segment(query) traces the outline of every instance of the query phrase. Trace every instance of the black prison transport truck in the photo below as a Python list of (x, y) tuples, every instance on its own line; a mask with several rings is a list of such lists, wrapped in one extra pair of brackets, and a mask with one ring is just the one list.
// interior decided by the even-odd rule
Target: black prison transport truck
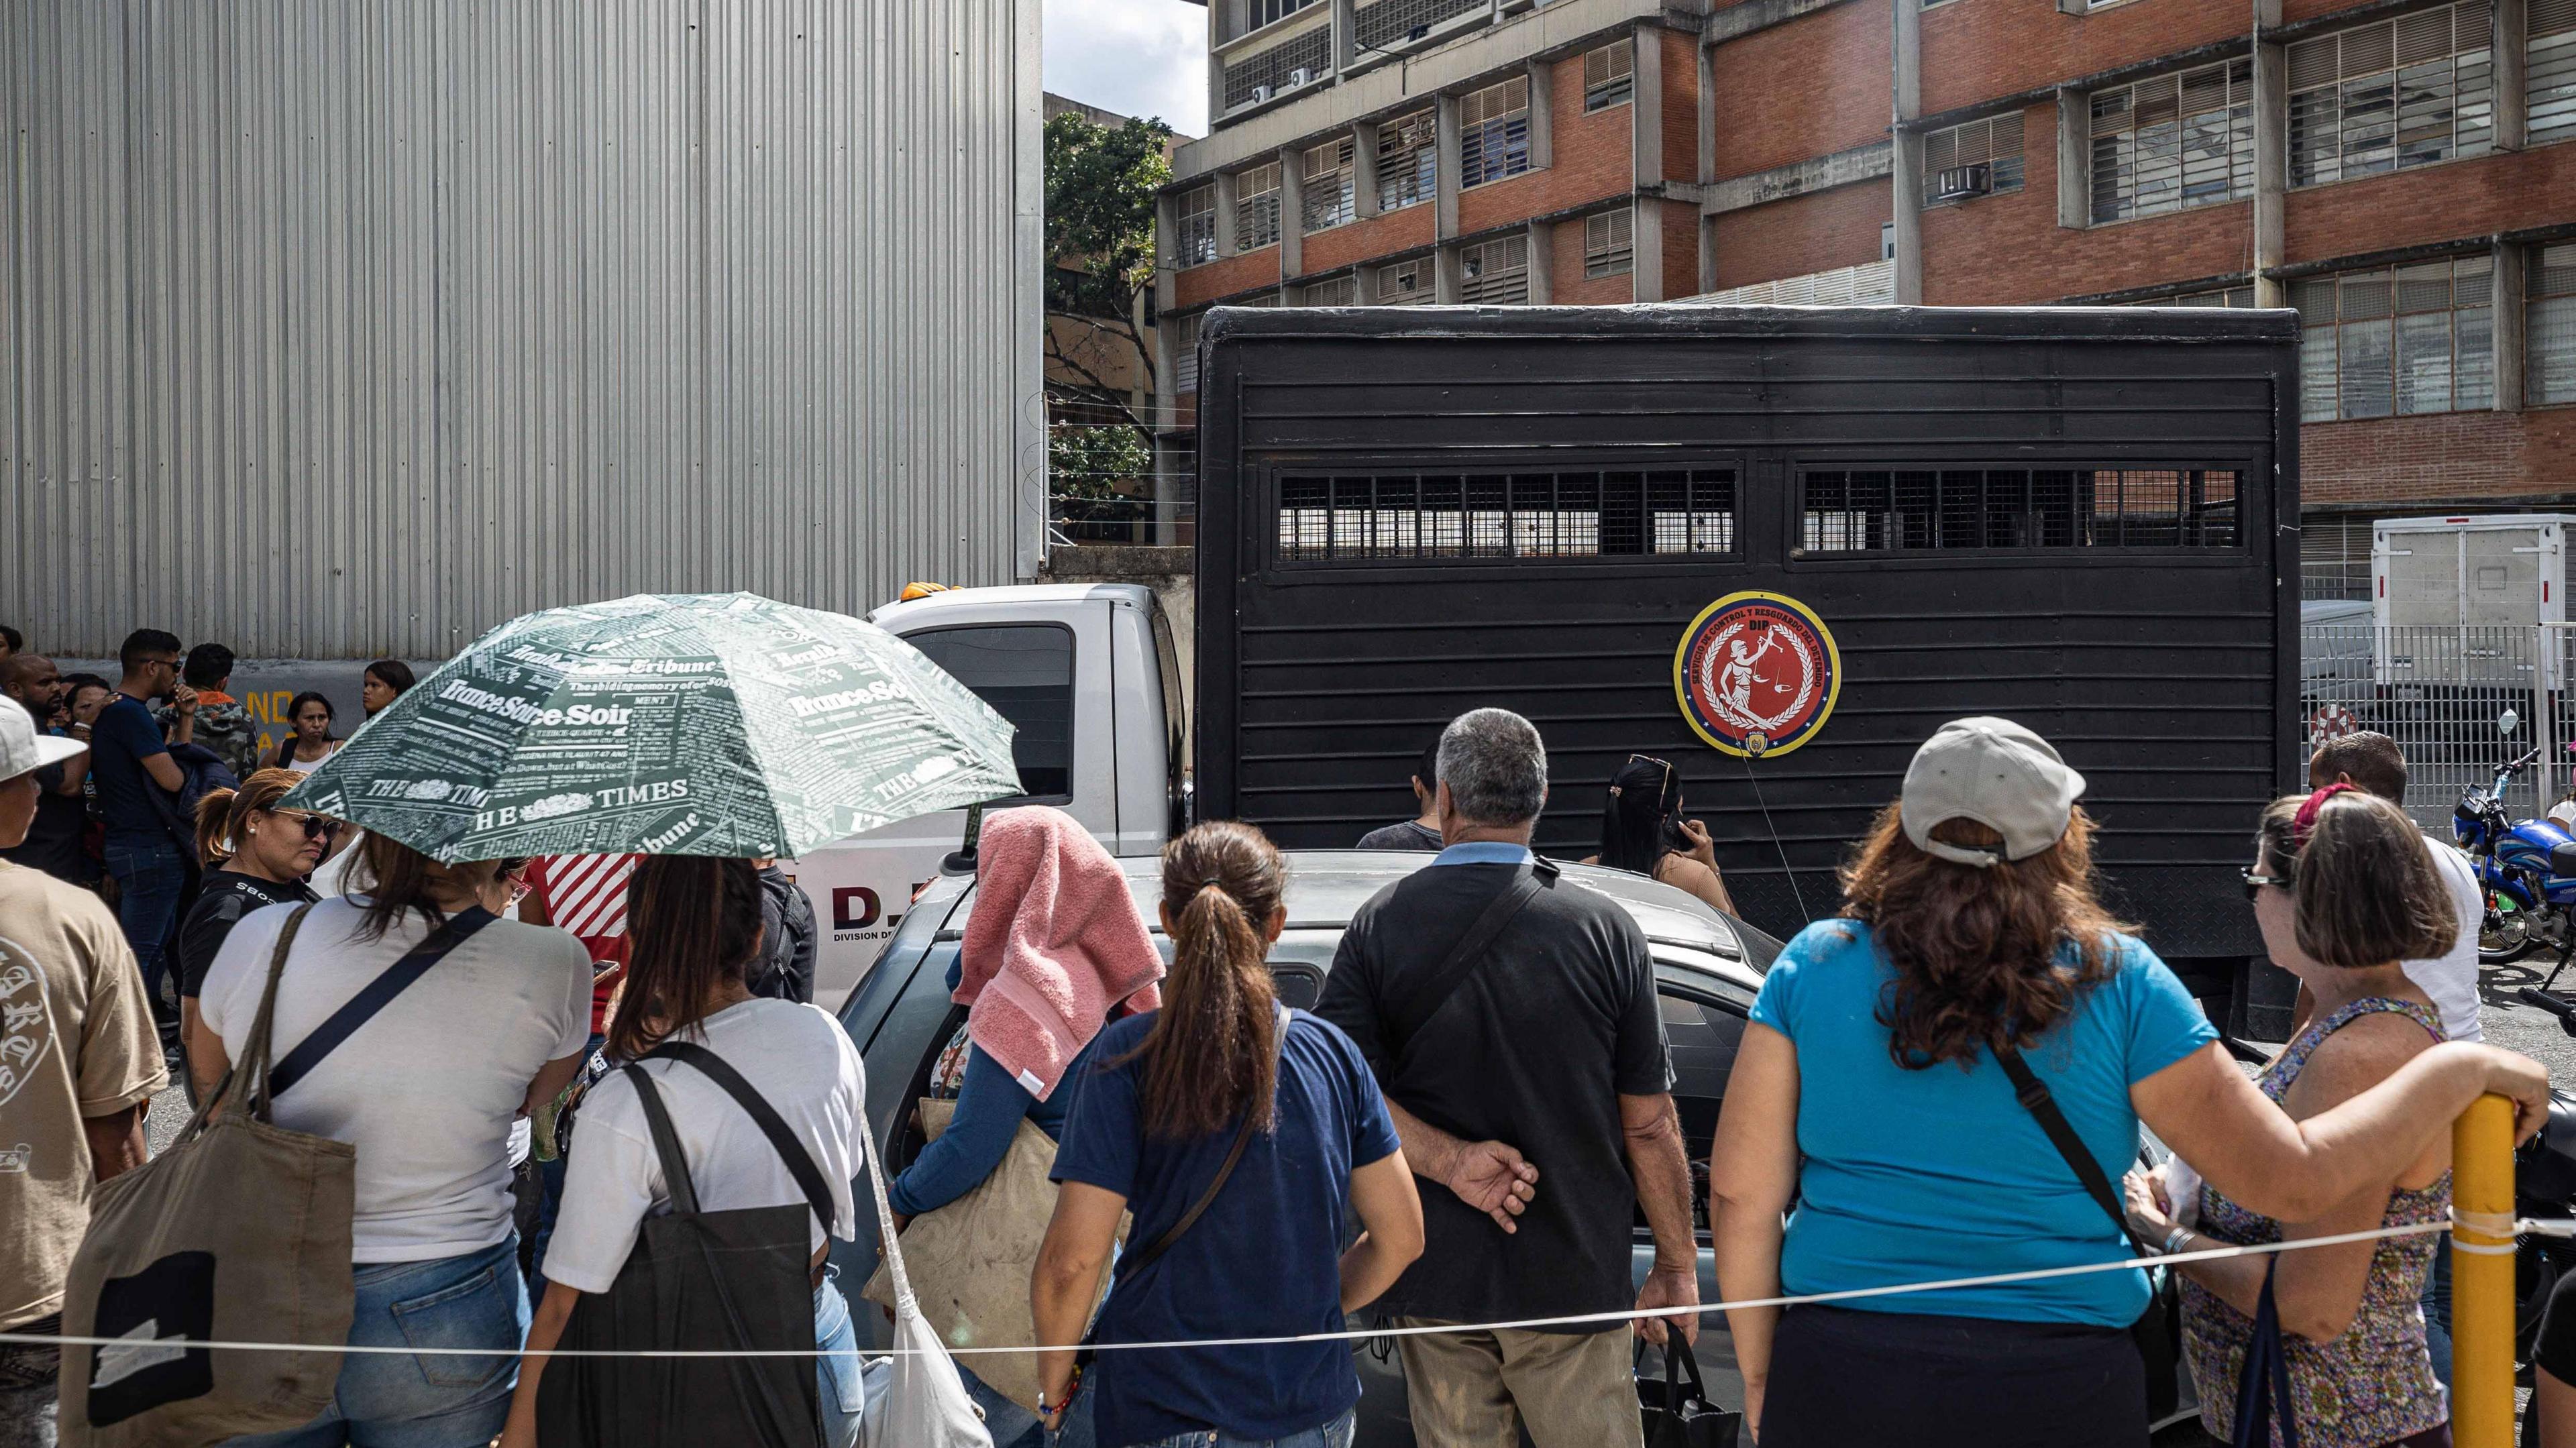
[[(1835, 867), (1897, 790), (1911, 753), (1941, 722), (2002, 714), (2040, 731), (2085, 775), (2109, 902), (2205, 994), (2223, 993), (2261, 949), (2240, 882), (2259, 805), (2295, 782), (2297, 677), (2296, 323), (2292, 313), (2210, 309), (1735, 308), (1680, 305), (1613, 308), (1217, 310), (1202, 331), (1197, 558), (1197, 814), (1254, 821), (1285, 847), (1337, 848), (1412, 811), (1406, 781), (1421, 750), (1460, 711), (1498, 705), (1532, 718), (1549, 745), (1552, 793), (1537, 842), (1552, 857), (1593, 853), (1610, 775), (1634, 752), (1673, 761), (1745, 918), (1782, 938), (1839, 906)], [(2272, 988), (2257, 983), (2255, 1030), (2270, 1024)]]

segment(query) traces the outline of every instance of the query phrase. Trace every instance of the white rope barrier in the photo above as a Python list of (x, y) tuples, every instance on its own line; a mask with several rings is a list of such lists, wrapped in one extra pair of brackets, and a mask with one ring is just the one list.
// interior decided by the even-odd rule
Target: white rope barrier
[[(2452, 1231), (2454, 1226), (2491, 1235), (2576, 1236), (2576, 1219), (2508, 1219), (2496, 1214), (2454, 1213), (2454, 1221), (2410, 1224), (2284, 1242), (2217, 1247), (2176, 1254), (1810, 1294), (1734, 1300), (1658, 1309), (1637, 1309), (1480, 1323), (1394, 1326), (1301, 1334), (1216, 1339), (1092, 1344), (1095, 1352), (1297, 1345), (1396, 1337), (1609, 1324), (1652, 1318), (1702, 1317), (1727, 1310), (1827, 1304), (1889, 1296), (1993, 1286), (2285, 1252)], [(492, 1357), (516, 1355), (516, 1350), (369, 1345), (327, 1345), (160, 1338), (158, 1343), (196, 1350), (243, 1351), (299, 1351), (321, 1346), (352, 1354)], [(613, 1358), (811, 1358), (821, 1349), (716, 1349), (586, 1350), (558, 1348), (549, 1356)], [(135, 1347), (138, 1339), (0, 1332), (0, 1345)], [(947, 1347), (947, 1355), (964, 1356), (1045, 1351), (1035, 1345)], [(883, 1357), (914, 1350), (858, 1348), (861, 1357)]]

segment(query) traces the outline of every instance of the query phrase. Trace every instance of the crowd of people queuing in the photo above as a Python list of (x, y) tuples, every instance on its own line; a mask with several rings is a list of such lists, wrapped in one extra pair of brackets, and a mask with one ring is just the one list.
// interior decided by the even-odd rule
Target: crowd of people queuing
[[(1035, 1351), (958, 1360), (996, 1446), (1348, 1448), (1360, 1388), (1349, 1343), (1276, 1341), (1367, 1320), (1395, 1326), (1415, 1441), (1438, 1448), (1641, 1444), (1632, 1338), (1687, 1352), (1701, 1334), (1701, 1238), (1652, 955), (1635, 919), (1531, 848), (1551, 786), (1540, 732), (1518, 714), (1477, 708), (1449, 724), (1415, 770), (1416, 816), (1361, 843), (1432, 854), (1353, 915), (1312, 1012), (1283, 1004), (1265, 963), (1287, 920), (1288, 861), (1251, 825), (1202, 822), (1166, 846), (1152, 921), (1101, 844), (1056, 810), (1010, 809), (984, 821), (973, 912), (947, 981), (963, 1014), (913, 1125), (929, 1144), (887, 1185), (917, 1287), (975, 1317), (980, 1342)], [(166, 968), (199, 1091), (239, 1056), (274, 966), (278, 1038), (299, 1037), (417, 948), (445, 950), (354, 1050), (328, 1055), (273, 1105), (277, 1124), (356, 1147), (352, 1345), (480, 1348), (465, 1356), (350, 1355), (321, 1419), (239, 1444), (531, 1448), (546, 1436), (548, 1371), (668, 1209), (804, 1211), (820, 1441), (849, 1448), (870, 1408), (858, 1330), (829, 1246), (862, 1230), (851, 1184), (870, 1160), (863, 1060), (812, 995), (812, 910), (772, 861), (604, 855), (450, 865), (280, 803), (336, 747), (327, 700), (182, 820), (190, 746), (215, 755), (230, 656), (146, 630), (127, 642), (119, 683), (85, 690), (12, 646), (0, 723), (0, 1096), (26, 1159), (0, 1177), (14, 1235), (0, 1246), (0, 1330), (50, 1331), (90, 1186), (143, 1160), (142, 1107), (167, 1084), (153, 1001)], [(2243, 880), (2268, 953), (2302, 985), (2291, 1042), (2250, 1079), (2172, 972), (2094, 896), (2084, 778), (2022, 725), (1983, 717), (1943, 726), (1844, 866), (1841, 910), (1795, 934), (1767, 971), (1737, 1052), (1706, 1169), (1716, 1285), (1729, 1302), (1994, 1275), (2447, 1220), (2449, 1123), (2482, 1092), (2509, 1096), (2527, 1133), (2549, 1099), (2539, 1065), (2476, 1041), (2475, 882), (2403, 814), (2404, 757), (2375, 735), (2318, 752), (2313, 787), (2258, 812)], [(2153, 1279), (2117, 1271), (1725, 1312), (1751, 1439), (1766, 1445), (2147, 1443)], [(2446, 1370), (2429, 1234), (2179, 1267), (2181, 1334), (2208, 1428), (2225, 1436), (2258, 1322), (2277, 1316), (2300, 1441), (2315, 1448), (2447, 1443)], [(1678, 771), (1640, 754), (1610, 781), (1598, 859), (1732, 909), (1707, 829), (1685, 816)], [(0, 1346), (0, 1448), (51, 1441), (49, 1349)], [(67, 801), (94, 801), (116, 913), (58, 853)], [(347, 894), (321, 899), (305, 880), (333, 850), (355, 850)], [(2576, 1441), (2576, 1415), (2543, 1361), (2545, 1431)], [(2142, 1124), (2174, 1152), (2154, 1173), (2134, 1172)], [(1090, 1353), (1084, 1348), (1239, 1337), (1267, 1342)], [(1641, 1285), (1632, 1264), (1640, 1221), (1653, 1242)]]

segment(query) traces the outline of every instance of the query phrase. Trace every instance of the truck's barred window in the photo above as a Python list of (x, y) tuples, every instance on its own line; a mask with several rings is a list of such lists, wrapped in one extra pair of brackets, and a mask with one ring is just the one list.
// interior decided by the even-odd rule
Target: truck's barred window
[(1804, 474), (1801, 545), (1809, 553), (2086, 547), (2232, 548), (2240, 542), (2238, 474), (2231, 470), (1966, 469), (1943, 470), (1813, 471)]
[(1735, 550), (1736, 474), (1732, 468), (1665, 471), (1295, 477), (1282, 479), (1278, 531), (1279, 555), (1284, 562), (1388, 561), (1471, 558), (1566, 558), (1727, 554)]

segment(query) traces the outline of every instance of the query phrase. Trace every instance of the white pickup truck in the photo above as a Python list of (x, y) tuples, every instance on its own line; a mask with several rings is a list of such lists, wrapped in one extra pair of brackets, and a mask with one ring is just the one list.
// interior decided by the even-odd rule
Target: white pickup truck
[[(1014, 755), (1026, 796), (987, 805), (1050, 804), (1069, 812), (1118, 856), (1157, 854), (1184, 814), (1185, 715), (1178, 654), (1167, 616), (1150, 590), (1134, 584), (1063, 584), (946, 590), (880, 608), (868, 616), (956, 676), (1015, 726)], [(924, 816), (821, 849), (785, 865), (813, 901), (819, 932), (814, 999), (834, 1008), (865, 973), (923, 885), (936, 877), (943, 858), (963, 843), (965, 810)]]

